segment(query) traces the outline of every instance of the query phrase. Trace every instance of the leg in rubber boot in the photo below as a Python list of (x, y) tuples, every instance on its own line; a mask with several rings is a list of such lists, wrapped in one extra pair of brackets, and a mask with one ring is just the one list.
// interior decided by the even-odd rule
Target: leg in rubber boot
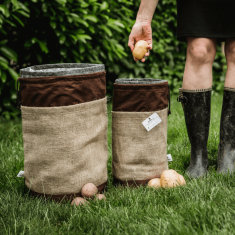
[(197, 178), (206, 174), (208, 165), (208, 161), (207, 144), (209, 131), (210, 119), (211, 96), (211, 92), (212, 88), (196, 90), (189, 90), (180, 88), (180, 95), (179, 99), (182, 103), (184, 111), (185, 121), (188, 135), (191, 145), (191, 159), (189, 168), (187, 169), (187, 173), (190, 177)]
[(234, 171), (235, 167), (234, 162), (235, 164), (235, 89), (225, 87), (224, 90), (223, 104), (221, 116), (220, 129), (220, 140), (218, 149), (217, 164), (217, 172), (220, 173), (227, 173), (228, 171), (231, 173)]

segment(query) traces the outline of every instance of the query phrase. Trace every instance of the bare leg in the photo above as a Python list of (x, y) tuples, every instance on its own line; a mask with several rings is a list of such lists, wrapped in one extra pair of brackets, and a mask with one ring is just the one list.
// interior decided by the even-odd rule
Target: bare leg
[(183, 89), (200, 89), (212, 87), (212, 67), (216, 53), (216, 39), (203, 38), (199, 38), (187, 37), (187, 56), (184, 74), (183, 81)]
[(225, 81), (225, 87), (235, 88), (235, 39), (227, 39), (225, 45), (225, 54), (227, 62), (227, 71)]
[(183, 88), (180, 89), (180, 100), (182, 103), (184, 110), (185, 121), (188, 135), (191, 145), (191, 159), (190, 164), (187, 170), (187, 174), (191, 177), (200, 177), (206, 174), (208, 165), (207, 143), (208, 139), (210, 119), (211, 92), (212, 82), (212, 67), (216, 52), (216, 39), (198, 38), (187, 38), (187, 57), (183, 81)]

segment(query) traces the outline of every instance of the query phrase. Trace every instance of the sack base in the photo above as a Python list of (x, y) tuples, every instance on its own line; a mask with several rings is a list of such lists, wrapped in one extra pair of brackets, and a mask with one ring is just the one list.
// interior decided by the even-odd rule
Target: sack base
[[(82, 197), (81, 192), (79, 193), (70, 194), (56, 195), (44, 194), (35, 192), (31, 190), (30, 191), (30, 196), (35, 197), (41, 197), (45, 199), (52, 200), (56, 202), (66, 201), (68, 200), (72, 200), (77, 197)], [(98, 186), (97, 186), (99, 194), (100, 193), (102, 193), (105, 189), (107, 184), (107, 180), (106, 182)]]
[[(144, 186), (148, 184), (148, 182), (152, 179), (144, 180), (131, 180), (123, 181), (118, 179), (113, 176), (113, 184), (114, 186), (118, 186), (120, 183), (120, 185), (130, 187), (135, 188), (141, 185)], [(160, 178), (160, 174), (159, 177), (153, 177), (156, 178)]]

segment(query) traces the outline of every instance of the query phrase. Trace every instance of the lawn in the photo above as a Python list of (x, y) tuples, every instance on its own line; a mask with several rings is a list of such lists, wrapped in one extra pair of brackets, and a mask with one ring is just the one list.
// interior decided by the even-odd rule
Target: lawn
[[(101, 234), (202, 234), (233, 234), (235, 227), (235, 175), (220, 175), (216, 173), (216, 161), (219, 138), (220, 117), (222, 105), (222, 95), (217, 96), (212, 94), (211, 121), (208, 145), (209, 165), (209, 172), (207, 176), (201, 179), (190, 179), (185, 176), (187, 186), (170, 189), (149, 189), (145, 187), (141, 187), (134, 189), (112, 186), (111, 159), (112, 155), (111, 142), (111, 104), (108, 105), (109, 126), (108, 135), (109, 156), (108, 167), (108, 185), (106, 195), (107, 201), (91, 201), (90, 206), (77, 208), (71, 206), (69, 202), (58, 203), (28, 197), (28, 191), (24, 184), (24, 178), (17, 178), (18, 171), (23, 170), (24, 160), (24, 155), (21, 120), (11, 121), (0, 120), (0, 234)], [(184, 175), (190, 161), (190, 146), (188, 138), (181, 104), (176, 101), (176, 96), (171, 96), (172, 113), (168, 118), (168, 149), (167, 153), (172, 155), (173, 161), (169, 163), (169, 167)]]

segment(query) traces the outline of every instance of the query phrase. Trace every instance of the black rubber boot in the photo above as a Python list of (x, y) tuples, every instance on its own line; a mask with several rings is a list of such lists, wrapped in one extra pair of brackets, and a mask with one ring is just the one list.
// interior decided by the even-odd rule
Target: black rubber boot
[(180, 95), (177, 100), (182, 103), (184, 111), (185, 121), (187, 129), (188, 136), (191, 144), (191, 158), (190, 165), (187, 170), (187, 173), (190, 177), (197, 178), (207, 173), (208, 163), (207, 143), (208, 139), (209, 131), (210, 120), (211, 100), (211, 92), (212, 88), (207, 89), (189, 90), (180, 88)]
[(220, 140), (218, 149), (217, 164), (217, 172), (220, 173), (226, 173), (229, 171), (231, 174), (234, 170), (235, 156), (235, 89), (224, 87), (223, 103), (221, 116), (220, 127)]

